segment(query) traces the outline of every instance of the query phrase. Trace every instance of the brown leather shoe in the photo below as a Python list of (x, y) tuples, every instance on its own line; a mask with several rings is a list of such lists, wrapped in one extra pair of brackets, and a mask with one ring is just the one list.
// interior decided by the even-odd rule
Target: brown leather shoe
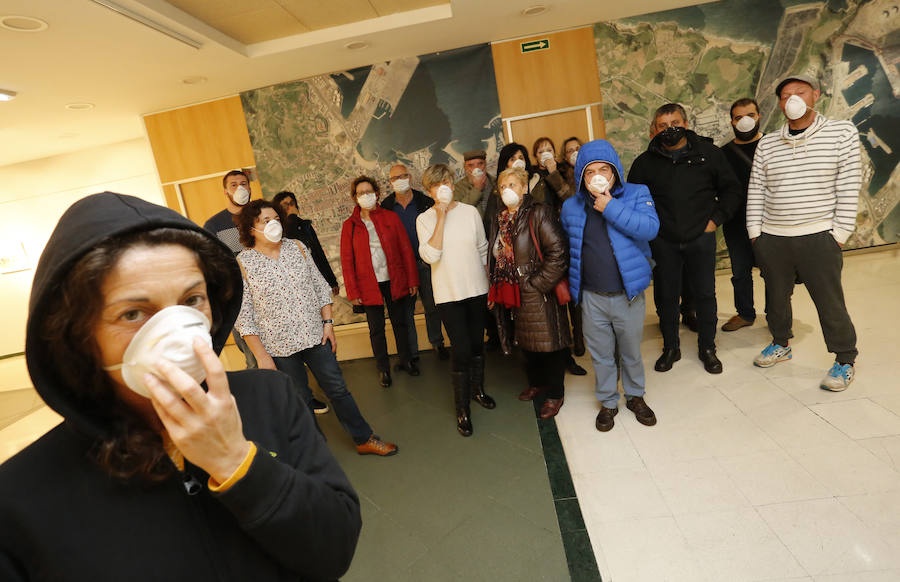
[(614, 424), (614, 417), (618, 412), (618, 408), (611, 409), (601, 406), (601, 409), (596, 418), (595, 423), (596, 429), (601, 432), (607, 432), (613, 428)]
[(546, 389), (542, 387), (534, 387), (530, 386), (519, 394), (518, 399), (521, 401), (531, 401), (536, 396)]
[(366, 442), (356, 446), (359, 455), (363, 455), (372, 454), (382, 456), (390, 456), (395, 454), (398, 452), (398, 448), (395, 444), (381, 440), (378, 436), (373, 434)]
[(656, 424), (657, 420), (654, 413), (646, 403), (642, 397), (633, 397), (628, 399), (626, 404), (627, 408), (633, 412), (638, 422), (646, 426), (652, 426)]
[(540, 413), (540, 418), (545, 419), (551, 418), (557, 415), (560, 409), (563, 404), (564, 398), (555, 399), (549, 398), (544, 401)]
[(754, 322), (747, 320), (743, 318), (738, 315), (735, 315), (728, 320), (722, 327), (722, 331), (728, 332), (735, 331), (743, 327), (752, 326)]

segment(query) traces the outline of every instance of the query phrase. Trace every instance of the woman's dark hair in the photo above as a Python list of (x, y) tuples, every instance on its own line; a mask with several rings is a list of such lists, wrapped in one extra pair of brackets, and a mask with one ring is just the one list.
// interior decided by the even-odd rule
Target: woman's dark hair
[(562, 150), (561, 154), (564, 155), (568, 144), (569, 143), (573, 141), (578, 142), (579, 146), (583, 145), (581, 141), (578, 137), (573, 136), (566, 139), (562, 144)]
[(253, 230), (255, 221), (260, 215), (263, 208), (271, 208), (275, 211), (282, 226), (286, 223), (281, 208), (277, 205), (262, 199), (258, 199), (252, 201), (245, 205), (239, 213), (234, 217), (234, 221), (239, 233), (240, 243), (247, 248), (251, 248), (255, 247), (256, 237)]
[(356, 190), (357, 186), (362, 183), (369, 183), (372, 187), (377, 198), (380, 196), (380, 189), (378, 184), (376, 180), (367, 176), (363, 175), (358, 177), (351, 182), (350, 195), (351, 199), (355, 202), (357, 197)]
[(92, 458), (113, 477), (124, 480), (134, 479), (152, 482), (162, 481), (174, 472), (173, 464), (168, 462), (161, 437), (134, 411), (122, 403), (116, 396), (113, 382), (103, 369), (100, 350), (95, 338), (96, 327), (104, 304), (104, 297), (99, 291), (110, 272), (128, 249), (143, 246), (180, 245), (192, 251), (205, 278), (212, 316), (211, 331), (213, 337), (223, 324), (223, 310), (239, 291), (232, 276), (234, 259), (232, 255), (208, 236), (195, 231), (172, 228), (160, 228), (152, 230), (128, 233), (105, 241), (82, 256), (69, 271), (47, 308), (47, 314), (41, 323), (40, 336), (47, 345), (53, 368), (66, 371), (60, 377), (65, 384), (63, 388), (73, 394), (93, 416), (104, 423), (110, 430), (96, 441), (91, 451)]
[(527, 149), (521, 144), (512, 142), (502, 147), (498, 158), (497, 175), (495, 178), (495, 183), (499, 173), (506, 169), (509, 161), (515, 154), (518, 150), (522, 153), (526, 165), (525, 170), (528, 172), (529, 178), (534, 174), (534, 169), (531, 164), (529, 155)]
[(285, 199), (289, 199), (293, 202), (294, 206), (299, 208), (296, 197), (294, 193), (289, 191), (282, 191), (273, 196), (272, 203), (280, 208)]
[[(540, 163), (540, 161), (538, 158), (538, 149), (541, 144), (545, 142), (549, 143), (555, 154), (557, 153), (556, 147), (552, 139), (548, 137), (544, 136), (536, 139), (533, 144), (532, 151), (532, 155), (535, 162)], [(499, 170), (498, 173), (499, 176)]]

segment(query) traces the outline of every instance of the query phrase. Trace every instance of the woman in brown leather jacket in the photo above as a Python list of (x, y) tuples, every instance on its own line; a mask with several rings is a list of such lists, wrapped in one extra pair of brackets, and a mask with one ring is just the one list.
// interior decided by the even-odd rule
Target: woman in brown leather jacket
[[(568, 250), (564, 233), (554, 210), (549, 206), (535, 202), (528, 192), (528, 175), (524, 169), (510, 168), (500, 173), (497, 184), (505, 207), (490, 224), (489, 268), (490, 276), (489, 306), (498, 312), (499, 332), (504, 352), (508, 353), (513, 342), (525, 352), (525, 365), (529, 386), (518, 397), (525, 402), (546, 391), (546, 399), (541, 409), (541, 418), (550, 418), (556, 415), (563, 403), (565, 369), (568, 358), (570, 341), (568, 321), (565, 307), (558, 304), (554, 291), (556, 284), (567, 274)], [(511, 312), (512, 317), (504, 317), (504, 311)]]

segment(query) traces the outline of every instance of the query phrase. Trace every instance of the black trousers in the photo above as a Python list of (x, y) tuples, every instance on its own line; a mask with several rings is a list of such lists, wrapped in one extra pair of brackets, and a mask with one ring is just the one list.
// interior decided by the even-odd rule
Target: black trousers
[(409, 343), (408, 320), (409, 302), (413, 299), (408, 295), (396, 300), (391, 300), (390, 281), (379, 282), (379, 286), (385, 305), (365, 306), (365, 311), (373, 354), (376, 360), (377, 369), (382, 372), (390, 372), (390, 366), (385, 331), (385, 319), (384, 314), (386, 306), (391, 323), (398, 352), (399, 362), (404, 365), (409, 363), (411, 357)]
[(792, 310), (791, 301), (795, 280), (799, 277), (804, 283), (816, 308), (828, 351), (836, 354), (837, 361), (842, 364), (853, 363), (858, 353), (856, 346), (856, 332), (846, 307), (841, 283), (842, 251), (828, 230), (814, 234), (791, 237), (777, 236), (764, 233), (753, 243), (753, 249), (765, 283), (766, 297), (766, 319), (775, 344), (785, 345), (792, 336)]
[(564, 349), (552, 352), (534, 352), (522, 350), (525, 358), (525, 369), (528, 380), (529, 386), (547, 388), (546, 394), (548, 398), (558, 399), (564, 397), (564, 381), (566, 366), (570, 353), (568, 347)]
[(686, 279), (691, 291), (698, 324), (698, 348), (702, 350), (714, 348), (717, 323), (717, 306), (715, 292), (715, 252), (716, 240), (714, 232), (708, 232), (691, 241), (682, 243), (669, 242), (659, 237), (650, 242), (653, 257), (657, 264), (654, 270), (654, 285), (661, 330), (665, 348), (679, 348), (679, 303), (682, 286), (682, 275)]
[(748, 237), (744, 216), (738, 216), (723, 224), (723, 232), (731, 263), (732, 276), (731, 280), (734, 292), (734, 301), (737, 314), (744, 319), (751, 322), (755, 320), (756, 314), (754, 303), (753, 291), (752, 268), (755, 264), (752, 246)]
[(451, 343), (451, 367), (454, 372), (468, 372), (472, 364), (472, 358), (483, 354), (484, 348), (484, 337), (487, 294), (452, 302), (440, 303), (435, 306)]

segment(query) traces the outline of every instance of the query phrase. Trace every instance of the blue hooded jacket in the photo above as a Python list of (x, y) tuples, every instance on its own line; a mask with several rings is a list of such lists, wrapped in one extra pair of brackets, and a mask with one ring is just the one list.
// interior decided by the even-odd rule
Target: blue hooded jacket
[(569, 239), (570, 253), (569, 286), (573, 297), (577, 302), (581, 302), (581, 295), (583, 235), (588, 212), (597, 212), (593, 208), (593, 195), (586, 189), (583, 178), (584, 168), (595, 161), (610, 163), (615, 169), (615, 183), (610, 192), (612, 198), (603, 212), (613, 253), (622, 277), (628, 299), (632, 300), (649, 286), (651, 278), (651, 257), (649, 241), (656, 237), (659, 227), (659, 221), (651, 194), (646, 186), (624, 182), (622, 177), (624, 173), (618, 156), (611, 144), (604, 140), (595, 140), (585, 144), (580, 148), (575, 166), (576, 194), (564, 202), (561, 212), (561, 221)]

